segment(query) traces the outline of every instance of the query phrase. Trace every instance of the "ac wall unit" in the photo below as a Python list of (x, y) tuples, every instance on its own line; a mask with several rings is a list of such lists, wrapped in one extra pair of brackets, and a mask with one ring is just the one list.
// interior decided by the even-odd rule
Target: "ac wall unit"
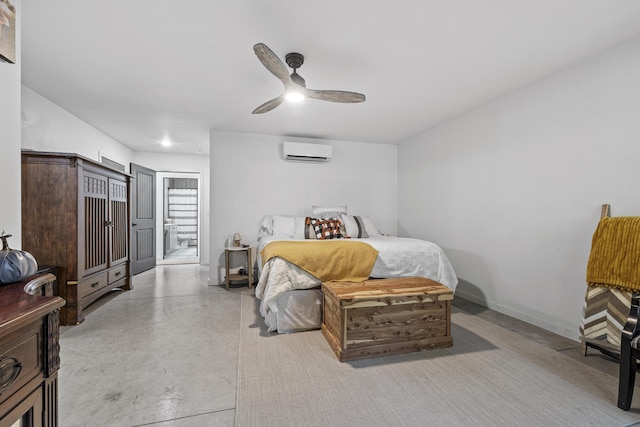
[(287, 161), (310, 162), (322, 163), (330, 160), (332, 156), (332, 146), (325, 144), (302, 143), (296, 142), (285, 142), (282, 143), (283, 159)]

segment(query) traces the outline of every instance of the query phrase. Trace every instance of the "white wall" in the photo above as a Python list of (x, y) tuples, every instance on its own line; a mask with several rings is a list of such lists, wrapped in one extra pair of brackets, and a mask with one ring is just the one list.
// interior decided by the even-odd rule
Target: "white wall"
[(397, 228), (397, 146), (339, 141), (316, 141), (297, 138), (285, 138), (293, 141), (327, 143), (333, 145), (333, 157), (329, 163), (318, 164), (286, 162), (281, 159), (281, 143), (284, 137), (276, 136), (221, 132), (213, 131), (211, 138), (211, 284), (221, 283), (220, 268), (224, 266), (223, 254), (225, 237), (230, 233), (239, 232), (244, 242), (255, 245), (258, 229), (263, 217), (272, 214), (297, 215), (311, 215), (312, 205), (347, 205), (349, 213), (371, 217), (383, 233), (396, 234)]
[[(210, 240), (209, 229), (210, 221), (209, 217), (210, 195), (209, 183), (210, 179), (209, 157), (205, 155), (197, 155), (175, 154), (143, 152), (135, 152), (133, 162), (142, 166), (161, 172), (191, 172), (200, 174), (200, 187), (199, 191), (201, 196), (200, 213), (199, 224), (201, 228), (200, 233), (201, 239), (200, 248), (201, 252), (200, 263), (208, 266), (210, 258), (209, 253)], [(162, 208), (157, 211), (157, 215), (162, 216)], [(162, 183), (157, 183), (158, 187)]]
[(640, 43), (638, 39), (467, 113), (404, 143), (399, 146), (399, 229), (401, 235), (428, 239), (439, 243), (449, 256), (461, 281), (456, 294), (568, 337), (577, 338), (585, 289), (585, 272), (593, 233), (599, 219), (601, 204), (611, 203), (613, 216), (640, 215), (640, 199), (638, 195), (640, 147)]
[[(201, 174), (203, 200), (201, 213), (203, 238), (201, 263), (208, 264), (209, 236), (209, 218), (208, 214), (209, 198), (208, 184), (209, 180), (209, 157), (201, 155), (185, 155), (168, 153), (135, 152), (22, 84), (21, 92), (22, 100), (22, 149), (76, 153), (94, 160), (99, 161), (104, 156), (125, 166), (125, 170), (129, 172), (129, 163), (133, 162), (160, 171), (196, 172)], [(20, 144), (15, 149), (17, 158), (16, 167), (16, 177), (20, 172)], [(16, 124), (19, 133), (20, 119), (20, 105), (18, 102)], [(18, 186), (17, 193), (17, 208), (19, 213), (20, 205), (20, 190)], [(17, 99), (20, 100), (20, 84), (18, 80)], [(5, 148), (0, 144), (0, 150)]]
[(6, 234), (14, 236), (9, 240), (10, 247), (17, 249), (21, 248), (21, 183), (19, 178), (21, 173), (20, 146), (20, 107), (21, 101), (20, 97), (21, 75), (20, 66), (21, 62), (20, 35), (21, 0), (13, 0), (12, 3), (16, 9), (16, 63), (12, 64), (0, 59), (0, 171), (3, 177), (0, 207), (0, 233), (4, 230)]
[(37, 93), (23, 85), (22, 90), (22, 148), (43, 151), (52, 151), (72, 153), (76, 153), (99, 162), (103, 156), (126, 166), (126, 171), (133, 156), (132, 150)]

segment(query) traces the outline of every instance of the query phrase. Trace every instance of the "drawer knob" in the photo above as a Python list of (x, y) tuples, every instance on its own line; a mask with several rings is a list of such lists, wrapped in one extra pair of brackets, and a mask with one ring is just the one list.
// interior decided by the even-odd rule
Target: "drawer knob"
[(120, 271), (116, 272), (115, 275), (116, 277), (122, 274), (121, 273)]
[(92, 283), (91, 286), (93, 288), (97, 287), (99, 284), (99, 282), (94, 282), (96, 283)]
[(18, 376), (22, 368), (22, 363), (18, 361), (15, 357), (6, 357), (0, 360), (0, 393), (3, 392), (12, 385), (12, 384)]

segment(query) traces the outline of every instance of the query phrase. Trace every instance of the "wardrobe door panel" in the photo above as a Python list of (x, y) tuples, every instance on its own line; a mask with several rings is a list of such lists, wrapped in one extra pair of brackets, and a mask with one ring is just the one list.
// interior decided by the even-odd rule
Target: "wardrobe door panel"
[(110, 265), (112, 266), (124, 262), (128, 260), (128, 251), (129, 241), (128, 228), (129, 228), (127, 199), (128, 195), (128, 187), (126, 182), (113, 179), (109, 179), (109, 188), (110, 196), (109, 200), (110, 206), (109, 218), (110, 256)]
[(108, 194), (108, 180), (106, 177), (85, 171), (83, 175), (84, 231), (83, 257), (79, 257), (83, 262), (84, 277), (85, 276), (107, 268), (108, 256), (107, 250), (108, 246), (108, 231), (109, 227), (108, 218), (108, 208), (107, 204)]

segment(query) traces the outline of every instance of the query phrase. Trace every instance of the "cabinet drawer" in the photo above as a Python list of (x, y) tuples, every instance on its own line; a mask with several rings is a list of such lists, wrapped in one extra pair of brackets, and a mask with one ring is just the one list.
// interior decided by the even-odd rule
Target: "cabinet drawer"
[(42, 365), (39, 356), (39, 349), (41, 345), (41, 329), (39, 325), (35, 325), (21, 330), (21, 334), (10, 341), (3, 344), (0, 350), (0, 402), (37, 375), (42, 371)]
[(111, 284), (125, 277), (126, 275), (126, 264), (122, 264), (122, 265), (114, 267), (109, 270), (108, 271), (108, 283)]
[(107, 286), (108, 286), (108, 275), (106, 271), (105, 272), (95, 275), (89, 278), (84, 279), (78, 283), (78, 298), (79, 300), (100, 290)]

